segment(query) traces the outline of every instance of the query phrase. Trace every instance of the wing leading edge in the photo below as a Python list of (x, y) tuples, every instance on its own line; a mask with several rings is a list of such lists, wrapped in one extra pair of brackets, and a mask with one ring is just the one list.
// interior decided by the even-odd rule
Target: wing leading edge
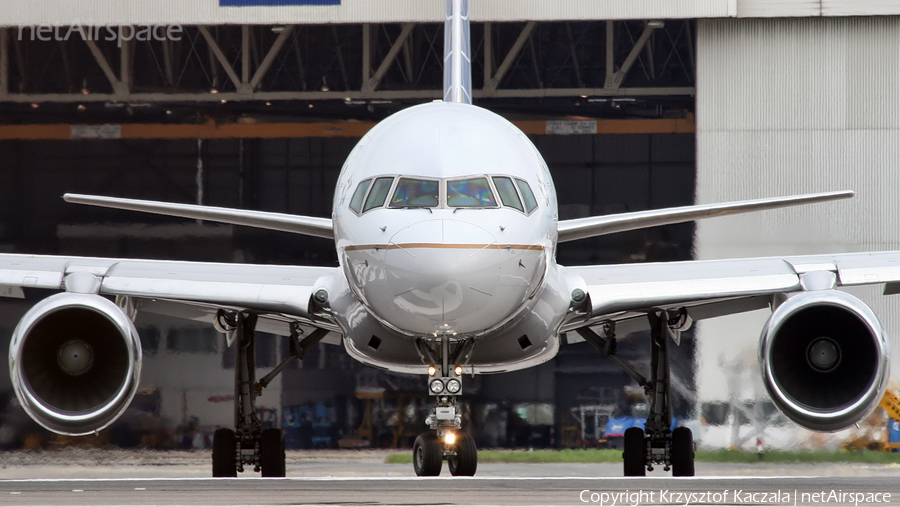
[(172, 216), (192, 219), (205, 220), (306, 235), (330, 239), (334, 238), (332, 219), (325, 218), (302, 216), (278, 213), (185, 204), (76, 194), (65, 194), (63, 197), (66, 202)]
[(742, 259), (713, 260), (596, 266), (564, 267), (566, 276), (579, 281), (590, 300), (590, 315), (566, 325), (567, 330), (608, 320), (614, 321), (624, 319), (652, 308), (668, 309), (694, 306), (699, 310), (691, 315), (696, 320), (767, 307), (773, 295), (803, 291), (804, 275), (815, 272), (826, 272), (835, 274), (835, 287), (885, 284), (885, 294), (898, 293), (900, 288), (900, 251), (888, 252), (832, 254)]
[(791, 206), (824, 202), (854, 197), (854, 191), (838, 191), (822, 193), (712, 204), (660, 209), (559, 221), (558, 226), (558, 243), (650, 227), (687, 222), (699, 219), (748, 212), (768, 210)]
[(152, 301), (166, 301), (199, 307), (216, 308), (223, 307), (276, 315), (308, 325), (333, 328), (330, 322), (317, 322), (310, 301), (313, 294), (320, 288), (330, 290), (341, 275), (339, 268), (296, 266), (280, 266), (216, 263), (22, 255), (0, 254), (0, 286), (14, 288), (21, 287), (81, 292), (88, 286), (88, 291), (111, 296), (125, 296)]

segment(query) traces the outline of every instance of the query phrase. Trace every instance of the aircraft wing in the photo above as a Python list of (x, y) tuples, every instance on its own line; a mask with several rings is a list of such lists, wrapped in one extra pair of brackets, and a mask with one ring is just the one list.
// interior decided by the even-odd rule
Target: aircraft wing
[(138, 301), (140, 310), (192, 319), (211, 321), (217, 309), (252, 310), (259, 313), (267, 322), (264, 330), (275, 332), (286, 330), (291, 322), (334, 330), (338, 329), (325, 315), (317, 314), (310, 301), (317, 289), (330, 287), (333, 280), (340, 275), (339, 268), (298, 266), (261, 265), (51, 256), (0, 254), (0, 296), (21, 297), (23, 288), (47, 289), (94, 293), (112, 296), (128, 296)]
[(675, 310), (685, 307), (693, 320), (698, 320), (769, 307), (773, 296), (800, 291), (818, 275), (805, 276), (817, 272), (834, 273), (837, 287), (885, 284), (885, 294), (900, 294), (900, 251), (889, 252), (836, 254), (739, 259), (569, 267), (565, 267), (566, 276), (579, 281), (589, 298), (589, 307), (571, 316), (563, 331), (606, 322), (630, 322), (646, 329), (646, 312), (651, 309)]
[(854, 191), (843, 191), (750, 200), (725, 203), (707, 204), (624, 213), (567, 220), (563, 220), (558, 223), (558, 243), (651, 227), (688, 222), (700, 219), (743, 213), (775, 209), (792, 206), (825, 202), (854, 197)]

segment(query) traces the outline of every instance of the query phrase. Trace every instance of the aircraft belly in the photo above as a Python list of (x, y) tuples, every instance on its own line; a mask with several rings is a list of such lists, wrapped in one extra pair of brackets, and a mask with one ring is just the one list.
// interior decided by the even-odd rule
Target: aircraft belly
[[(513, 318), (486, 334), (476, 338), (476, 345), (470, 361), (463, 367), (475, 373), (490, 373), (517, 370), (545, 362), (556, 355), (559, 345), (558, 330), (569, 304), (569, 300), (564, 291), (559, 289), (555, 270), (551, 270), (549, 278), (535, 297), (526, 304)], [(345, 331), (344, 345), (350, 355), (363, 363), (397, 372), (422, 373), (427, 365), (418, 354), (415, 347), (415, 338), (390, 327), (380, 320), (375, 318), (360, 301), (349, 292), (332, 302), (334, 314)], [(498, 296), (504, 295), (505, 286), (497, 286)]]

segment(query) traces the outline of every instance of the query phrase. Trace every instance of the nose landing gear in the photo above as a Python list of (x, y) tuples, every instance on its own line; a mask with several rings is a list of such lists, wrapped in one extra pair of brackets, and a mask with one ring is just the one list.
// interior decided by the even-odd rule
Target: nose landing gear
[[(436, 398), (436, 404), (425, 421), (431, 431), (418, 436), (413, 447), (413, 463), (416, 476), (440, 476), (443, 461), (447, 459), (449, 471), (455, 476), (474, 476), (477, 468), (477, 450), (473, 436), (462, 430), (462, 417), (456, 397), (462, 393), (462, 374), (463, 370), (461, 366), (450, 366), (451, 361), (466, 359), (472, 348), (472, 342), (468, 340), (458, 342), (454, 353), (450, 355), (449, 336), (443, 336), (441, 342), (441, 365), (428, 367), (428, 393)], [(418, 342), (418, 347), (424, 358), (433, 359), (437, 356), (426, 343)]]

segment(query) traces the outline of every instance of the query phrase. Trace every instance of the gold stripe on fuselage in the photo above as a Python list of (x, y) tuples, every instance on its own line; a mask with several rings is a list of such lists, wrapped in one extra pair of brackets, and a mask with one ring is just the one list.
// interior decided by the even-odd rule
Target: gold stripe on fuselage
[(410, 249), (471, 249), (480, 250), (485, 249), (508, 250), (524, 250), (541, 251), (545, 249), (543, 245), (501, 244), (494, 243), (490, 244), (460, 244), (438, 243), (402, 243), (404, 244), (360, 245), (352, 245), (344, 247), (344, 251), (377, 250)]

